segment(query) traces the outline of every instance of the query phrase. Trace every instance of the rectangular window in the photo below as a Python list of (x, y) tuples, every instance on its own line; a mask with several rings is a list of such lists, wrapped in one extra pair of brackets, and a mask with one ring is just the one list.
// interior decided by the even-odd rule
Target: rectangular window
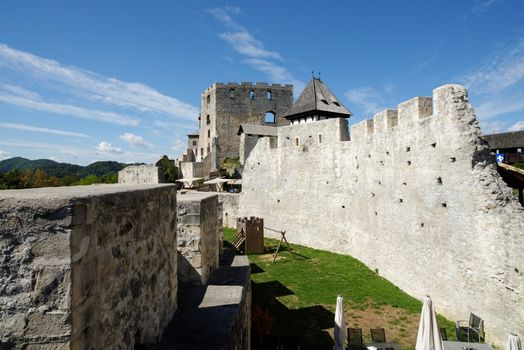
[(208, 124), (209, 126), (210, 122), (210, 116), (209, 113), (206, 117), (206, 124)]
[(192, 141), (192, 145), (195, 146), (197, 145), (197, 141)]
[(207, 95), (207, 97), (206, 100), (207, 98), (207, 103), (210, 103), (210, 95)]
[(322, 143), (322, 135), (319, 134), (318, 137), (318, 142), (319, 144)]
[(295, 138), (295, 146), (298, 146), (299, 144), (299, 138), (297, 138), (299, 137)]
[(210, 138), (210, 130), (208, 130), (207, 133), (208, 138)]
[(202, 148), (201, 147), (200, 152), (201, 156), (205, 155), (204, 154), (204, 149)]

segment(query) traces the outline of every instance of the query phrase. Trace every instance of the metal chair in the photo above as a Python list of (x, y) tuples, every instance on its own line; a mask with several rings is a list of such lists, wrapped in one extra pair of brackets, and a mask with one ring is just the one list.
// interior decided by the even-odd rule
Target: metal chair
[(471, 312), (467, 326), (461, 325), (467, 321), (463, 320), (456, 321), (456, 328), (457, 340), (460, 340), (460, 335), (465, 333), (467, 336), (467, 340), (469, 343), (471, 339), (472, 340), (471, 336), (477, 334), (478, 336), (478, 341), (480, 342), (485, 339), (484, 328), (484, 323), (483, 319), (479, 317), (472, 313)]
[(364, 347), (364, 344), (362, 334), (362, 329), (360, 328), (347, 328), (348, 342), (348, 348), (359, 348)]
[(372, 342), (375, 343), (386, 343), (385, 329), (384, 328), (380, 328), (378, 329), (370, 329)]

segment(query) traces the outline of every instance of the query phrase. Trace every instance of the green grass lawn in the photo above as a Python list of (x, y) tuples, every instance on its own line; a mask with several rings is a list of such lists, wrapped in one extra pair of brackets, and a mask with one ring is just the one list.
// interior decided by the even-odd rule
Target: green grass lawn
[[(296, 257), (295, 261), (288, 251), (280, 252), (276, 262), (272, 264), (272, 256), (278, 244), (277, 240), (265, 239), (266, 254), (250, 255), (252, 286), (252, 320), (255, 339), (257, 332), (268, 333), (275, 336), (291, 336), (297, 338), (301, 349), (329, 349), (333, 346), (332, 335), (336, 295), (343, 295), (345, 300), (346, 321), (349, 327), (362, 328), (365, 341), (370, 341), (369, 328), (385, 328), (388, 341), (396, 341), (403, 349), (415, 348), (421, 302), (405, 293), (359, 261), (351, 257), (297, 245), (291, 245)], [(446, 327), (449, 339), (454, 338), (454, 323), (438, 315), (438, 320), (441, 327)], [(234, 229), (224, 228), (224, 241), (231, 242), (236, 234)]]

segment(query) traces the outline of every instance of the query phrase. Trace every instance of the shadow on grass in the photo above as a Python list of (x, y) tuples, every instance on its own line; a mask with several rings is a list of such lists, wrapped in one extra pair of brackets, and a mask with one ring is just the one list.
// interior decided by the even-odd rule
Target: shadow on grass
[(250, 263), (250, 268), (251, 274), (262, 273), (266, 271), (261, 268), (255, 263)]
[[(333, 327), (334, 319), (334, 314), (330, 311), (319, 305), (296, 309), (289, 309), (276, 298), (295, 294), (279, 281), (273, 281), (261, 283), (252, 282), (253, 304), (252, 323), (252, 349), (275, 349), (280, 345), (284, 345), (284, 349), (320, 349), (330, 349), (333, 345), (333, 341), (326, 329)], [(257, 317), (257, 308), (262, 311), (262, 315), (268, 315), (268, 317)], [(259, 334), (264, 334), (263, 338)]]

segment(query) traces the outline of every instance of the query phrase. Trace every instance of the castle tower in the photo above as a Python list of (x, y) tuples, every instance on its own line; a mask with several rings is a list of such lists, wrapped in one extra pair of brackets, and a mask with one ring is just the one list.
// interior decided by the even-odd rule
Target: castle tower
[(213, 156), (217, 166), (226, 158), (238, 158), (240, 137), (236, 134), (241, 123), (276, 126), (289, 125), (289, 121), (283, 118), (284, 113), (291, 108), (293, 101), (293, 85), (258, 83), (254, 84), (250, 83), (215, 83), (202, 93), (201, 112), (199, 119), (199, 131), (198, 146), (196, 152), (196, 161), (201, 161), (211, 153), (217, 152)]
[(349, 118), (352, 114), (335, 96), (324, 83), (320, 78), (312, 78), (293, 106), (293, 107), (283, 116), (293, 124), (305, 123), (320, 120), (332, 118)]

